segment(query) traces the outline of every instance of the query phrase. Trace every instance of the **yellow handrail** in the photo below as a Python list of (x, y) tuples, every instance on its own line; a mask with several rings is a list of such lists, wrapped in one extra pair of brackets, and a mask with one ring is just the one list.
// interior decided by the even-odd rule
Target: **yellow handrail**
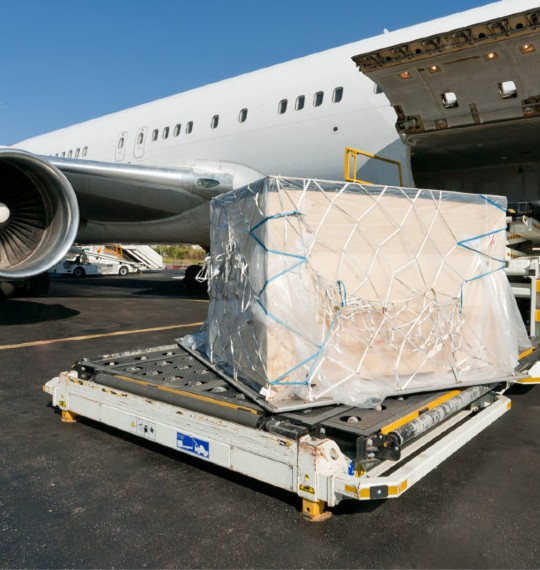
[[(346, 147), (345, 152), (344, 175), (344, 180), (357, 183), (366, 184), (373, 184), (372, 182), (364, 181), (356, 178), (357, 166), (357, 159), (358, 155), (366, 156), (366, 157), (378, 160), (398, 166), (399, 180), (400, 186), (403, 186), (403, 181), (402, 166), (400, 162), (363, 151), (349, 147)], [(351, 176), (351, 161), (353, 166), (352, 170), (354, 174)]]

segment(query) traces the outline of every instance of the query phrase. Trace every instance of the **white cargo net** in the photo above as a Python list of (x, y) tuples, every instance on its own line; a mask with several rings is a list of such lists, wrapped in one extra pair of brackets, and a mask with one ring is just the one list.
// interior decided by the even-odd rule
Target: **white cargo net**
[(208, 264), (210, 302), (208, 324), (208, 354), (211, 360), (261, 392), (270, 401), (299, 398), (310, 402), (327, 396), (339, 403), (373, 407), (388, 395), (474, 383), (484, 383), (512, 375), (521, 345), (528, 345), (526, 332), (504, 271), (506, 199), (500, 197), (311, 180), (270, 177), (242, 189), (213, 199), (211, 211), (211, 257)]

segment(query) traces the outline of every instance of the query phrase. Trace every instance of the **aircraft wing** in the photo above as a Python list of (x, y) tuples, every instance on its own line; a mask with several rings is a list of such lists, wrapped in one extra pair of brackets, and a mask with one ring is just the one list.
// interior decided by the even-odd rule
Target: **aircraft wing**
[(81, 243), (115, 241), (157, 243), (189, 242), (205, 245), (209, 244), (209, 202), (213, 196), (237, 188), (262, 177), (262, 173), (240, 164), (223, 161), (200, 160), (174, 168), (165, 168), (40, 156), (13, 148), (1, 148), (0, 153), (0, 175), (4, 188), (0, 205), (0, 279), (23, 279), (45, 271), (63, 258), (75, 239)]

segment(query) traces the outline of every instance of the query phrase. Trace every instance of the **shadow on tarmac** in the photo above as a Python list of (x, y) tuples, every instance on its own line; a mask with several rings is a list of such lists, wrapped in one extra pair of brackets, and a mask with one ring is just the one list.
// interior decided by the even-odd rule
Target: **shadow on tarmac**
[[(301, 513), (301, 499), (293, 492), (275, 487), (269, 484), (202, 460), (198, 458), (165, 447), (159, 444), (119, 430), (80, 416), (77, 421), (100, 431), (121, 439), (135, 445), (176, 461), (182, 462), (194, 468), (216, 476), (260, 494), (266, 495), (275, 498), (281, 502), (289, 505)], [(374, 512), (384, 504), (387, 500), (371, 501), (365, 501), (345, 500), (330, 509), (334, 515), (351, 515), (362, 513)], [(60, 410), (54, 407), (54, 413), (60, 416)], [(52, 404), (49, 402), (46, 407), (53, 408)]]
[(116, 290), (122, 296), (128, 295), (145, 297), (150, 296), (203, 299), (208, 299), (206, 283), (201, 284), (191, 287), (186, 286), (182, 279), (173, 278), (171, 273), (154, 274), (154, 275), (137, 274), (131, 277), (103, 276), (87, 276), (83, 278), (76, 278), (72, 276), (56, 276), (51, 279), (51, 291), (49, 296), (59, 296), (72, 295), (75, 288), (78, 296), (85, 296), (92, 295), (101, 290), (109, 297), (116, 297)]
[(78, 315), (79, 311), (64, 306), (60, 304), (55, 304), (51, 305), (25, 300), (10, 299), (0, 303), (0, 325), (11, 325), (30, 324), (65, 319)]
[(534, 384), (514, 384), (508, 390), (505, 395), (512, 397), (521, 396), (526, 394), (534, 388)]

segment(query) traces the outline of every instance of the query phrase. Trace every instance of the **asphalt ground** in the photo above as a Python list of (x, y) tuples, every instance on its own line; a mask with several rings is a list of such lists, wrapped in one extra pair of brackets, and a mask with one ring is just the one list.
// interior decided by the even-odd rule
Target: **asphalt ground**
[(362, 503), (346, 500), (333, 509), (333, 517), (322, 523), (307, 523), (299, 513), (300, 502), (297, 496), (87, 420), (64, 425), (41, 386), (81, 357), (167, 344), (183, 334), (196, 330), (207, 313), (205, 297), (187, 294), (171, 271), (138, 276), (85, 278), (54, 277), (49, 297), (33, 299), (11, 299), (0, 306), (0, 568), (538, 568), (540, 564), (540, 494), (539, 489), (540, 387), (517, 387), (512, 390), (513, 409), (398, 499)]

